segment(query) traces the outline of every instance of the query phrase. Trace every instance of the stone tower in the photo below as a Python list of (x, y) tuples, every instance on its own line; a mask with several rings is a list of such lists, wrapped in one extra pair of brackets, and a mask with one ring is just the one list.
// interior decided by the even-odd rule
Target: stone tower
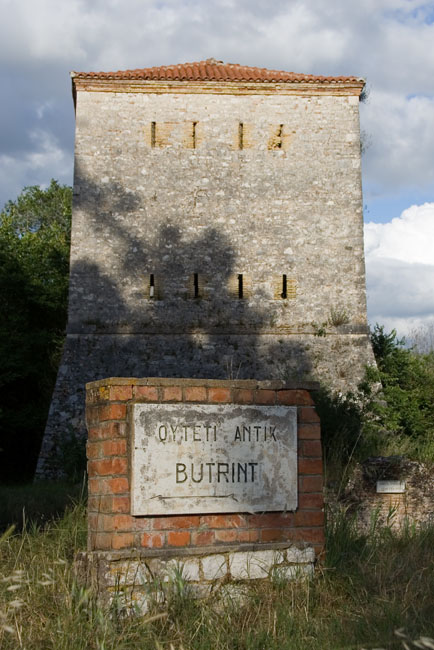
[(354, 388), (372, 357), (367, 328), (363, 244), (359, 117), (358, 104), (364, 81), (354, 77), (324, 77), (240, 66), (210, 59), (204, 62), (106, 73), (72, 73), (76, 120), (75, 166), (69, 307), (67, 335), (37, 472), (44, 475), (56, 437), (71, 428), (84, 433), (84, 383), (109, 376), (286, 379), (315, 378), (343, 391)]

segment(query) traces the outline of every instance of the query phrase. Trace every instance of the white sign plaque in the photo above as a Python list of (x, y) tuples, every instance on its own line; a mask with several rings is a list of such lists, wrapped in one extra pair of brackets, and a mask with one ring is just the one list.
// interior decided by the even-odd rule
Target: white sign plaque
[(131, 495), (133, 515), (150, 515), (237, 512), (254, 512), (296, 510), (297, 505), (297, 426), (296, 407), (287, 406), (183, 404), (133, 404), (132, 431)]
[(376, 486), (376, 493), (392, 494), (396, 494), (405, 493), (405, 482), (398, 480), (378, 480)]

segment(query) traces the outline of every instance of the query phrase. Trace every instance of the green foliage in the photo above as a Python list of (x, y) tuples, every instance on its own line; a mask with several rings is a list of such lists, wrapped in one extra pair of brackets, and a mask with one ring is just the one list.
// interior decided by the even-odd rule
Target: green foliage
[(371, 338), (377, 363), (377, 369), (370, 369), (368, 377), (371, 383), (381, 382), (383, 400), (372, 403), (372, 410), (377, 420), (378, 426), (382, 428), (387, 432), (392, 432), (398, 436), (410, 439), (415, 443), (430, 442), (434, 441), (434, 353), (420, 355), (404, 347), (404, 341), (397, 339), (394, 329), (390, 334), (385, 334), (383, 327), (376, 325), (372, 333)]
[(0, 302), (3, 311), (0, 323), (0, 446), (0, 475), (4, 479), (31, 478), (39, 447), (57, 368), (66, 320), (68, 284), (72, 189), (53, 180), (48, 189), (43, 190), (36, 186), (25, 188), (16, 201), (9, 201), (0, 215)]
[(383, 327), (376, 325), (371, 336), (377, 367), (367, 367), (365, 378), (355, 393), (335, 394), (323, 387), (315, 396), (315, 405), (320, 416), (327, 478), (330, 483), (344, 485), (348, 470), (353, 461), (362, 461), (371, 456), (406, 455), (411, 459), (434, 463), (434, 352), (422, 355), (404, 347), (404, 341), (397, 338), (396, 332), (386, 333)]

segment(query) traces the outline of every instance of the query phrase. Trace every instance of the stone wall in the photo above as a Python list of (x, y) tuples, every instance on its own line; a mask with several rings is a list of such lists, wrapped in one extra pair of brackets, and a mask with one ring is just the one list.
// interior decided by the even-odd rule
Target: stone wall
[[(378, 529), (385, 526), (402, 531), (407, 526), (417, 528), (432, 525), (434, 521), (434, 472), (433, 468), (420, 462), (410, 460), (400, 456), (374, 457), (369, 458), (361, 464), (357, 464), (352, 473), (348, 484), (338, 500), (330, 499), (332, 507), (344, 507), (350, 515), (354, 515), (357, 526), (364, 533), (368, 533), (374, 526)], [(386, 481), (393, 484), (401, 483), (401, 493), (394, 493), (392, 489), (383, 493), (378, 491), (377, 481)]]
[(38, 468), (39, 474), (44, 474), (57, 437), (70, 427), (84, 435), (84, 383), (106, 376), (184, 376), (208, 378), (319, 379), (342, 391), (354, 388), (373, 358), (367, 333), (363, 245), (358, 94), (354, 89), (334, 91), (323, 87), (289, 92), (276, 84), (247, 91), (235, 83), (224, 94), (200, 84), (192, 91), (181, 92), (176, 84), (159, 90), (151, 84), (130, 88), (126, 85), (101, 90), (78, 88), (69, 314), (67, 337)]

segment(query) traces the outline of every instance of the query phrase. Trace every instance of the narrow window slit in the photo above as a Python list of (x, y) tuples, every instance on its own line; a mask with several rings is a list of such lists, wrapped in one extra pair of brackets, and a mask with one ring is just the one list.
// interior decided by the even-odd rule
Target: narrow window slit
[(152, 298), (150, 299), (155, 298), (155, 281), (154, 274), (150, 274), (149, 293), (149, 297)]
[(196, 149), (197, 141), (196, 130), (197, 122), (193, 122), (192, 125), (192, 148), (195, 149)]
[(243, 298), (243, 274), (238, 274), (238, 298), (241, 299)]
[(151, 147), (154, 148), (155, 148), (156, 144), (156, 122), (152, 121), (154, 122), (151, 122)]
[(195, 299), (199, 298), (199, 280), (198, 273), (194, 273), (193, 277), (194, 297)]
[(288, 295), (287, 288), (287, 275), (285, 274), (283, 274), (282, 279), (282, 290), (281, 295), (282, 299), (287, 299)]
[(241, 121), (239, 124), (238, 131), (238, 145), (240, 150), (242, 150), (244, 147), (244, 125)]
[(277, 134), (277, 148), (281, 149), (282, 148), (283, 132), (283, 124), (280, 124), (279, 127)]

